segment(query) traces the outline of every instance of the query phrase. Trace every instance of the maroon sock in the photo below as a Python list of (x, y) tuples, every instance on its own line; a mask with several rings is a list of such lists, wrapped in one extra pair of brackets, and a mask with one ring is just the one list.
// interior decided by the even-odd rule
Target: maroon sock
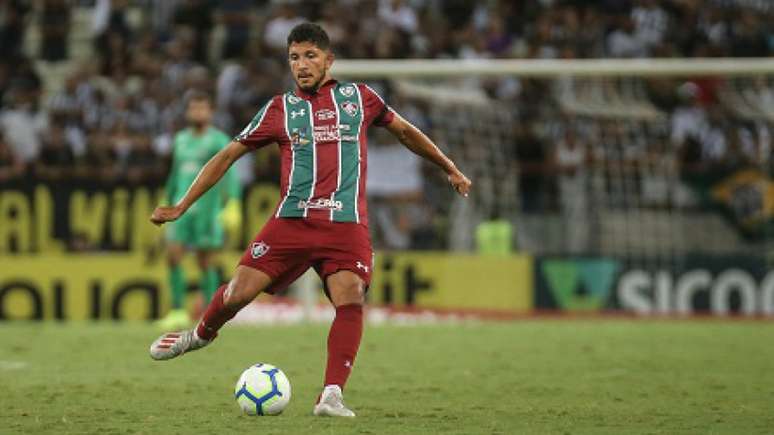
[(342, 305), (336, 308), (336, 315), (330, 330), (327, 343), (328, 357), (325, 375), (325, 385), (338, 385), (343, 389), (352, 369), (360, 344), (363, 327), (363, 307), (359, 304)]
[(223, 299), (225, 290), (227, 287), (227, 283), (220, 286), (212, 298), (211, 302), (207, 307), (196, 329), (196, 333), (198, 337), (208, 340), (214, 339), (217, 335), (217, 331), (229, 320), (234, 317), (240, 308), (235, 309), (224, 305)]

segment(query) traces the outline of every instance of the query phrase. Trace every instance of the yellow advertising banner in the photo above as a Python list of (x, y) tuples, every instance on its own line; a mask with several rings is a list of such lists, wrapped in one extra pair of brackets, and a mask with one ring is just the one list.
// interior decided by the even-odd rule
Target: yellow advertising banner
[[(29, 319), (87, 320), (112, 319), (152, 319), (164, 314), (169, 306), (166, 263), (162, 255), (151, 257), (134, 253), (53, 254), (0, 256), (0, 320)], [(368, 298), (371, 305), (459, 310), (492, 310), (512, 312), (525, 312), (533, 308), (533, 291), (532, 260), (529, 256), (495, 257), (433, 253), (404, 252), (400, 253), (376, 253), (373, 280)], [(230, 251), (218, 255), (215, 263), (224, 280), (229, 278), (239, 258), (239, 252)], [(195, 291), (198, 275), (193, 259), (189, 257), (184, 265), (191, 289)]]

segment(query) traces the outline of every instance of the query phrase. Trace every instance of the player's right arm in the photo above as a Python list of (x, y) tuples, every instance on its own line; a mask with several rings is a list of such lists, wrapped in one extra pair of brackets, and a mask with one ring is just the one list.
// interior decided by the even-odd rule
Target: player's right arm
[(155, 225), (160, 225), (166, 222), (173, 221), (177, 219), (200, 197), (219, 181), (235, 161), (251, 149), (237, 141), (232, 141), (224, 148), (213, 156), (203, 167), (181, 200), (176, 204), (169, 206), (160, 206), (155, 209), (150, 219)]
[(176, 220), (200, 197), (217, 183), (224, 175), (235, 161), (248, 152), (276, 141), (282, 128), (281, 97), (274, 97), (261, 108), (245, 129), (230, 142), (227, 146), (216, 153), (202, 168), (182, 199), (176, 204), (169, 206), (162, 206), (155, 209), (150, 220), (157, 225)]

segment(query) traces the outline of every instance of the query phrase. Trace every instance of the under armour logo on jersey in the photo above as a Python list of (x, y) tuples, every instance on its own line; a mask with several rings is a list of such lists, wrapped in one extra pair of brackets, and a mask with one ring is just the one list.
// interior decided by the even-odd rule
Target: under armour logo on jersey
[(251, 256), (256, 259), (266, 254), (270, 248), (269, 246), (262, 241), (254, 242), (251, 247)]
[(356, 262), (356, 266), (359, 270), (360, 269), (364, 270), (365, 273), (368, 273), (369, 269), (370, 268), (362, 263), (363, 262), (358, 261)]
[(352, 362), (348, 360), (346, 360), (344, 364), (345, 368), (351, 368), (352, 366)]
[(291, 111), (291, 119), (294, 119), (299, 116), (304, 116), (305, 114), (305, 109), (301, 109), (297, 111)]

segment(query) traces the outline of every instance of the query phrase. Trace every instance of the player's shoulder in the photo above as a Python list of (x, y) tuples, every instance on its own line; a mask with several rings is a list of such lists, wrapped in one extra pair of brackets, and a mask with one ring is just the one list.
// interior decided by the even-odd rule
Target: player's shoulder
[(378, 91), (373, 87), (367, 83), (363, 82), (353, 82), (352, 85), (357, 87), (363, 98), (377, 98), (382, 101), (383, 99), (379, 91)]
[(175, 142), (185, 140), (191, 136), (191, 132), (189, 128), (185, 128), (178, 130), (174, 135), (174, 140)]
[(210, 128), (210, 132), (213, 136), (219, 140), (223, 140), (230, 141), (230, 136), (222, 130), (216, 127), (212, 126)]

